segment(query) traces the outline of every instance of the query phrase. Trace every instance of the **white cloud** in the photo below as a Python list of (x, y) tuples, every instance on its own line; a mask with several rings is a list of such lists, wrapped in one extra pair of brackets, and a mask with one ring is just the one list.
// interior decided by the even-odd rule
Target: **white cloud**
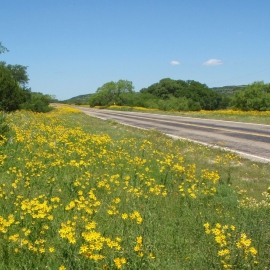
[(214, 66), (221, 65), (224, 63), (220, 60), (216, 59), (209, 59), (209, 60), (203, 63), (202, 65), (207, 66)]
[(180, 63), (180, 62), (173, 60), (173, 62), (172, 60), (170, 64), (173, 65), (179, 65)]

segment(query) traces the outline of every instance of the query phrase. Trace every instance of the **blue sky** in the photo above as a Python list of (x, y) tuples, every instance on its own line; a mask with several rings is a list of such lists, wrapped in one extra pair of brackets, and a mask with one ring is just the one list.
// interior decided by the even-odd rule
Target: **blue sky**
[(269, 34), (270, 24), (270, 1), (266, 0), (135, 0), (41, 0), (1, 0), (0, 17), (0, 41), (10, 51), (0, 55), (0, 61), (5, 61), (9, 64), (20, 64), (28, 67), (29, 83), (32, 91), (55, 95), (60, 100), (67, 99), (77, 95), (93, 93), (106, 82), (122, 79), (132, 81), (136, 92), (164, 78), (187, 80), (196, 80), (209, 86), (240, 85), (262, 80), (266, 83), (270, 83), (270, 38)]

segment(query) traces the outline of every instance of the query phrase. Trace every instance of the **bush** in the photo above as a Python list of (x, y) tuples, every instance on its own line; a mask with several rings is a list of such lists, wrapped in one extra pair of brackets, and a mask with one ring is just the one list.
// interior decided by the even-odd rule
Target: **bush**
[(270, 84), (265, 84), (262, 82), (255, 82), (252, 84), (247, 86), (245, 90), (241, 90), (236, 92), (233, 97), (231, 102), (231, 106), (236, 109), (239, 109), (245, 111), (254, 110), (261, 111), (265, 111), (270, 110)]
[(22, 109), (28, 110), (36, 112), (48, 112), (52, 110), (52, 106), (51, 108), (49, 105), (51, 98), (49, 95), (43, 95), (42, 93), (34, 92), (30, 92), (30, 95), (28, 99), (25, 103), (21, 104), (20, 107)]
[(0, 65), (0, 110), (7, 111), (14, 111), (18, 109), (19, 109), (20, 104), (21, 104), (26, 101), (26, 92), (20, 88), (19, 84), (13, 78), (11, 73), (7, 68), (2, 65)]

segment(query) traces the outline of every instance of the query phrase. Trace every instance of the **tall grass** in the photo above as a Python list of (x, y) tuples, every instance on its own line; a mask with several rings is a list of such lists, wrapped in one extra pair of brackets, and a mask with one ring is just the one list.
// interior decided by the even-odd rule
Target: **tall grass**
[(17, 112), (8, 116), (11, 134), (3, 140), (0, 150), (0, 269), (226, 269), (267, 269), (270, 263), (269, 258), (270, 251), (269, 218), (270, 203), (268, 190), (269, 182), (269, 165), (250, 162), (232, 154), (183, 141), (174, 141), (155, 131), (144, 131), (122, 126), (114, 122), (106, 122), (86, 116), (73, 109), (66, 108), (55, 110), (47, 115), (28, 112)]

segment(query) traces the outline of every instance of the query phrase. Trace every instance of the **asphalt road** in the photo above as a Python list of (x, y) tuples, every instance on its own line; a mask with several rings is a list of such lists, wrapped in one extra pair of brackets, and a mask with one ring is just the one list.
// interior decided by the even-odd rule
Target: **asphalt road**
[(270, 163), (270, 125), (266, 125), (216, 120), (167, 115), (133, 112), (127, 112), (95, 109), (75, 106), (77, 108), (84, 112), (85, 114), (104, 119), (110, 119), (125, 124), (141, 128), (158, 130), (172, 137), (187, 139), (200, 143), (206, 144), (215, 147), (221, 147), (237, 153), (246, 158), (256, 161)]

